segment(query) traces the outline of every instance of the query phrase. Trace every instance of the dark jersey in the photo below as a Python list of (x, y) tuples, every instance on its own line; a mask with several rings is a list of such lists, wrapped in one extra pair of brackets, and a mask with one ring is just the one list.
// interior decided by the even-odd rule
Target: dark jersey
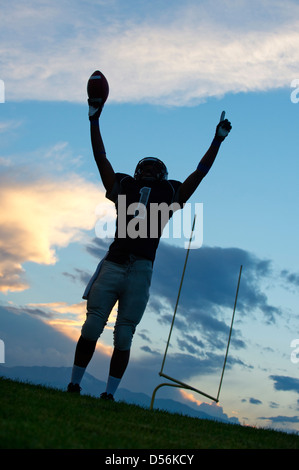
[(128, 175), (120, 173), (116, 173), (116, 178), (114, 186), (111, 192), (106, 194), (106, 197), (115, 203), (117, 212), (116, 231), (114, 240), (110, 246), (106, 259), (119, 263), (123, 263), (128, 260), (130, 255), (154, 261), (156, 252), (163, 229), (171, 217), (176, 209), (181, 208), (178, 203), (179, 195), (180, 182), (173, 180), (154, 181), (142, 180), (137, 181), (132, 177)]

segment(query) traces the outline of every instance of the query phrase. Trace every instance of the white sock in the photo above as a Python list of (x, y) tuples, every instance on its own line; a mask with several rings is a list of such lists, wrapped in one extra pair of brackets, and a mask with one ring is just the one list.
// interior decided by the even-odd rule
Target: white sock
[(75, 384), (80, 384), (86, 369), (85, 367), (78, 367), (80, 366), (73, 365), (71, 380), (72, 383)]
[(121, 380), (121, 378), (117, 378), (109, 375), (106, 388), (106, 393), (114, 395), (116, 391)]

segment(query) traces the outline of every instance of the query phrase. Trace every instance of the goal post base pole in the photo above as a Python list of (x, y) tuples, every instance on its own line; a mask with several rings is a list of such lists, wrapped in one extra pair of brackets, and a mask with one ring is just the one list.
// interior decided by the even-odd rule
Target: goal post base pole
[(159, 374), (160, 376), (172, 381), (175, 382), (174, 384), (170, 383), (164, 383), (160, 384), (155, 388), (153, 392), (150, 406), (150, 410), (154, 409), (153, 408), (156, 393), (158, 389), (164, 386), (169, 386), (174, 387), (181, 388), (193, 391), (208, 398), (217, 403), (220, 401), (216, 398), (191, 386), (169, 376), (161, 372)]

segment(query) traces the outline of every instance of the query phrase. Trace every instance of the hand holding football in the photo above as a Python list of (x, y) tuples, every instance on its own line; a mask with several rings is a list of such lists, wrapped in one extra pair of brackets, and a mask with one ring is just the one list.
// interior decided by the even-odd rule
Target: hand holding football
[(108, 82), (104, 75), (99, 71), (95, 71), (90, 77), (87, 84), (87, 91), (88, 97), (89, 111), (88, 115), (90, 120), (99, 118), (103, 108), (104, 104), (108, 98), (109, 92), (109, 87)]
[(87, 90), (88, 98), (91, 99), (101, 99), (103, 104), (105, 103), (108, 97), (109, 93), (109, 85), (107, 80), (103, 73), (99, 71), (95, 71), (90, 77), (87, 84)]

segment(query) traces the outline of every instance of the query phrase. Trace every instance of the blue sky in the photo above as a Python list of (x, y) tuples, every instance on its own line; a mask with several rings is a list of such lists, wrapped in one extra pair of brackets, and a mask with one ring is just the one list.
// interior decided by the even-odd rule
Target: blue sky
[[(298, 183), (298, 104), (291, 96), (297, 96), (293, 84), (299, 77), (299, 4), (294, 1), (126, 1), (31, 1), (12, 1), (2, 6), (0, 76), (5, 86), (5, 102), (0, 104), (1, 225), (0, 234), (0, 306), (1, 312), (0, 337), (5, 343), (5, 366), (34, 365), (71, 366), (75, 345), (85, 313), (85, 304), (81, 298), (86, 282), (106, 249), (108, 241), (97, 238), (95, 224), (114, 217), (114, 206), (107, 200), (91, 153), (86, 101), (86, 83), (93, 70), (102, 69), (110, 84), (110, 96), (102, 114), (101, 125), (107, 153), (115, 171), (132, 173), (140, 157), (155, 155), (165, 161), (172, 179), (183, 180), (193, 170), (211, 142), (222, 109), (234, 127), (222, 146), (215, 164), (189, 202), (203, 204), (203, 246), (190, 252), (180, 303), (164, 372), (212, 395), (217, 393), (229, 330), (240, 264), (243, 270), (229, 357), (218, 406), (197, 394), (164, 388), (158, 393), (230, 418), (244, 424), (299, 431), (299, 396), (298, 361), (291, 360), (291, 342), (298, 337)], [(135, 336), (131, 362), (122, 383), (126, 388), (150, 394), (161, 380), (158, 376), (171, 321), (186, 252), (183, 239), (162, 241), (157, 254), (150, 304)], [(99, 379), (106, 380), (112, 343), (113, 315), (88, 370)]]

